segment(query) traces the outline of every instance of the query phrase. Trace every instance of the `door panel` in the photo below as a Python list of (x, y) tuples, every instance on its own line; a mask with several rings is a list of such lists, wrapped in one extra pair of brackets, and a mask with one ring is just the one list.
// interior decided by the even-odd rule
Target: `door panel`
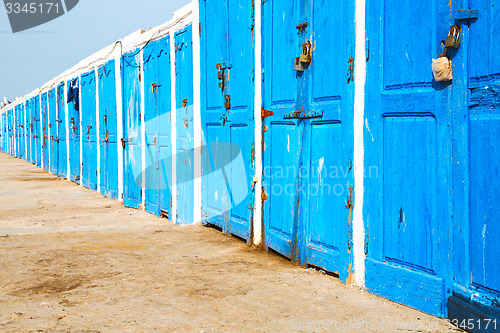
[(81, 158), (80, 153), (80, 127), (81, 125), (80, 120), (79, 89), (80, 82), (78, 78), (67, 82), (68, 94), (68, 100), (70, 95), (69, 90), (73, 88), (74, 94), (73, 99), (67, 102), (68, 104), (68, 108), (70, 147), (69, 155), (70, 163), (70, 179), (75, 182), (80, 183), (80, 172), (81, 168), (80, 161)]
[(415, 1), (377, 0), (368, 8), (368, 36), (371, 50), (383, 50), (370, 52), (367, 67), (365, 126), (365, 200), (364, 204), (367, 238), (366, 285), (369, 291), (437, 316), (442, 316), (446, 313), (445, 302), (447, 295), (446, 282), (450, 275), (449, 249), (450, 245), (451, 215), (446, 203), (451, 200), (451, 141), (449, 105), (449, 96), (452, 84), (433, 82), (430, 60), (443, 52), (440, 48), (441, 40), (447, 36), (452, 21), (450, 3), (433, 0)]
[[(203, 215), (208, 223), (224, 228), (225, 224), (224, 214), (228, 195), (224, 177), (221, 170), (213, 170), (217, 163), (218, 155), (213, 153), (210, 148), (222, 149), (220, 143), (228, 142), (227, 134), (224, 127), (225, 123), (223, 119), (224, 107), (224, 92), (219, 86), (219, 81), (217, 65), (228, 62), (228, 23), (227, 19), (228, 7), (228, 1), (211, 1), (200, 2), (200, 20), (202, 25), (201, 44), (202, 55), (201, 59), (202, 83), (202, 108), (203, 142), (206, 147), (202, 152), (203, 157), (202, 172), (202, 197)], [(215, 25), (219, 29), (212, 29)]]
[(67, 159), (66, 128), (65, 95), (65, 86), (62, 82), (57, 89), (57, 121), (57, 128), (58, 138), (57, 142), (58, 148), (58, 168), (58, 175), (61, 177), (67, 177)]
[(194, 146), (193, 137), (193, 87), (192, 36), (192, 26), (189, 26), (175, 34), (176, 51), (175, 56), (176, 84), (176, 100), (177, 112), (176, 116), (177, 140), (177, 223), (182, 224), (190, 224), (194, 222), (194, 209), (193, 205), (194, 195), (194, 159), (193, 150)]
[[(264, 186), (268, 195), (264, 205), (264, 216), (267, 247), (277, 251), (290, 258), (294, 262), (303, 266), (312, 265), (337, 273), (343, 282), (350, 276), (352, 237), (352, 197), (354, 193), (352, 169), (353, 135), (352, 131), (353, 83), (349, 67), (352, 63), (354, 32), (354, 2), (318, 1), (313, 2), (299, 1), (269, 1), (264, 4), (264, 47), (272, 52), (264, 53), (265, 85), (265, 109), (275, 113), (263, 121), (268, 130), (264, 134)], [(295, 57), (299, 57), (306, 43), (311, 43), (312, 53), (312, 62), (304, 65), (304, 71), (294, 71)], [(306, 22), (306, 27), (302, 30), (295, 26)]]
[(99, 79), (99, 97), (100, 137), (100, 193), (105, 196), (116, 199), (118, 199), (118, 161), (117, 138), (117, 133), (116, 129), (117, 121), (116, 92), (115, 67), (115, 61), (113, 59), (98, 69)]
[(41, 114), (40, 109), (40, 99), (39, 94), (33, 98), (33, 107), (32, 111), (33, 121), (33, 144), (34, 148), (33, 153), (33, 162), (36, 166), (41, 167), (41, 137), (40, 118)]
[(82, 86), (81, 90), (82, 98), (82, 128), (83, 134), (82, 147), (83, 151), (82, 172), (83, 177), (82, 182), (84, 186), (95, 191), (97, 188), (97, 157), (96, 134), (96, 86), (95, 71), (91, 71), (81, 76)]
[(498, 274), (500, 245), (497, 239), (500, 232), (500, 214), (497, 207), (500, 203), (500, 151), (498, 144), (500, 137), (500, 103), (498, 97), (498, 89), (500, 85), (500, 61), (497, 55), (500, 50), (500, 34), (497, 28), (500, 17), (500, 2), (496, 0), (471, 0), (471, 8), (479, 11), (481, 17), (470, 25), (469, 58), (469, 69), (468, 86), (470, 93), (468, 114), (469, 124), (469, 139), (470, 191), (469, 198), (470, 210), (469, 221), (470, 280), (473, 288), (491, 294), (499, 302), (500, 284), (500, 274)]
[(158, 55), (158, 71), (159, 89), (157, 89), (157, 95), (159, 108), (157, 112), (159, 127), (158, 125), (157, 140), (158, 147), (157, 154), (157, 160), (159, 163), (159, 177), (158, 179), (159, 185), (160, 213), (171, 220), (171, 214), (172, 196), (171, 192), (172, 176), (172, 143), (171, 132), (172, 128), (171, 115), (171, 67), (170, 38), (166, 37), (160, 42), (161, 50)]
[(50, 151), (49, 147), (48, 126), (48, 119), (49, 115), (48, 110), (48, 93), (41, 94), (41, 119), (42, 133), (41, 140), (42, 148), (43, 168), (48, 171), (49, 169), (49, 161)]
[(144, 52), (145, 92), (146, 99), (145, 104), (146, 154), (146, 210), (158, 216), (163, 215), (169, 217), (171, 205), (170, 188), (168, 183), (171, 179), (171, 122), (170, 118), (171, 102), (170, 36), (168, 36), (160, 40), (150, 44)]
[[(202, 51), (204, 55), (202, 63), (203, 82), (202, 110), (202, 119), (204, 136), (203, 176), (202, 180), (203, 196), (203, 214), (205, 223), (216, 225), (226, 233), (231, 233), (248, 241), (251, 236), (251, 228), (250, 224), (254, 199), (251, 189), (254, 176), (254, 157), (252, 152), (254, 148), (254, 108), (253, 103), (254, 51), (253, 40), (254, 10), (252, 2), (247, 0), (231, 1), (212, 1), (201, 3), (203, 32), (201, 38)], [(212, 29), (213, 26), (225, 27), (220, 29)], [(218, 69), (218, 65), (222, 63), (222, 69)], [(225, 104), (227, 96), (229, 105)], [(223, 82), (218, 78), (223, 76)]]
[(58, 114), (56, 99), (56, 87), (49, 92), (49, 133), (50, 155), (50, 170), (52, 174), (57, 175), (58, 173), (58, 160), (59, 156), (58, 147), (59, 145), (58, 140), (57, 112)]
[(122, 81), (123, 87), (123, 110), (124, 150), (124, 202), (125, 206), (136, 208), (140, 208), (142, 201), (142, 181), (141, 177), (142, 167), (142, 156), (141, 133), (142, 129), (140, 116), (141, 112), (140, 73), (140, 52), (137, 50), (122, 57), (122, 73), (123, 77)]
[(144, 130), (145, 128), (146, 145), (145, 149), (146, 153), (146, 165), (144, 169), (146, 182), (145, 185), (145, 210), (160, 217), (159, 200), (159, 191), (158, 187), (159, 167), (157, 157), (157, 136), (159, 124), (157, 119), (158, 105), (158, 101), (157, 96), (159, 88), (155, 87), (159, 84), (158, 75), (157, 60), (159, 51), (157, 47), (158, 42), (152, 42), (144, 51), (144, 63), (145, 97), (145, 109), (144, 113), (145, 119)]
[(25, 118), (23, 121), (25, 128), (25, 137), (26, 147), (25, 160), (29, 162), (31, 161), (31, 136), (32, 138), (31, 131), (31, 123), (32, 125), (31, 116), (31, 102), (32, 101), (28, 100), (24, 103), (24, 112)]

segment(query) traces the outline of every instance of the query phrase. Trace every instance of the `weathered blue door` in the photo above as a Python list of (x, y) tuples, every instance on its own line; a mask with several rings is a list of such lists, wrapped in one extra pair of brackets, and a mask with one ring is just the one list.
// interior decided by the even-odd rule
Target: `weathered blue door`
[(171, 105), (171, 80), (170, 57), (170, 35), (158, 41), (152, 43), (144, 50), (145, 102), (146, 160), (145, 207), (147, 211), (155, 215), (168, 217), (171, 210), (171, 195), (169, 183), (171, 176), (172, 163), (171, 154), (171, 121), (170, 117)]
[(17, 126), (16, 122), (18, 110), (18, 107), (16, 106), (10, 111), (11, 115), (11, 120), (13, 131), (13, 151), (12, 153), (14, 157), (18, 157), (17, 146), (18, 148), (17, 135)]
[(19, 104), (17, 123), (18, 133), (18, 157), (22, 159), (24, 159), (25, 153), (24, 130), (24, 106), (21, 102), (21, 104)]
[(17, 147), (17, 157), (21, 159), (24, 157), (24, 147), (23, 126), (23, 106), (24, 105), (20, 104), (16, 107), (16, 119), (15, 117), (16, 125)]
[(32, 161), (36, 166), (41, 167), (41, 139), (40, 116), (40, 99), (39, 94), (33, 98), (32, 110), (33, 132), (32, 131), (33, 137), (33, 157)]
[(194, 147), (193, 134), (193, 77), (192, 26), (189, 26), (175, 33), (175, 54), (176, 88), (176, 124), (177, 134), (176, 143), (177, 147), (176, 160), (177, 192), (177, 223), (182, 224), (189, 224), (194, 222), (194, 208), (193, 204), (194, 196), (194, 156), (193, 151)]
[[(478, 12), (478, 19), (458, 20), (462, 28), (462, 45), (454, 59), (453, 96), (462, 107), (453, 109), (453, 175), (454, 263), (454, 277), (453, 294), (448, 303), (449, 318), (461, 328), (468, 328), (472, 332), (498, 332), (500, 328), (500, 244), (497, 239), (500, 232), (500, 214), (498, 210), (500, 203), (500, 149), (498, 145), (500, 138), (500, 100), (498, 92), (500, 88), (500, 60), (497, 55), (500, 50), (500, 36), (497, 31), (500, 18), (500, 0), (469, 0), (463, 8), (471, 8)], [(470, 11), (454, 12), (454, 17), (467, 16)], [(460, 8), (462, 1), (455, 1), (455, 8)]]
[(57, 115), (56, 89), (56, 88), (50, 90), (48, 96), (49, 122), (48, 126), (49, 130), (50, 160), (50, 170), (52, 174), (57, 175), (58, 173), (58, 161), (59, 155), (58, 150)]
[(141, 121), (141, 87), (140, 52), (137, 50), (122, 57), (123, 113), (123, 130), (124, 136), (121, 142), (124, 148), (124, 171), (123, 175), (124, 179), (124, 205), (128, 207), (139, 208), (142, 202), (142, 167), (141, 140), (142, 136)]
[(118, 199), (118, 171), (117, 122), (116, 90), (115, 67), (115, 61), (113, 59), (98, 69), (99, 79), (99, 97), (100, 137), (100, 193), (105, 196)]
[[(338, 274), (341, 280), (345, 281), (350, 277), (352, 261), (352, 200), (354, 193), (352, 162), (353, 158), (353, 91), (352, 60), (354, 56), (354, 1), (280, 1), (273, 0), (264, 3), (264, 68), (265, 72), (264, 89), (264, 200), (264, 218), (266, 246), (283, 254), (297, 264), (317, 266)], [(294, 71), (295, 58), (311, 50), (312, 62), (308, 65), (305, 61), (303, 71)]]
[(86, 187), (93, 190), (97, 190), (97, 164), (96, 121), (96, 75), (94, 70), (93, 70), (81, 76), (81, 95), (82, 100), (81, 104), (82, 126), (83, 135), (82, 140), (82, 184)]
[(251, 190), (254, 173), (254, 80), (254, 42), (253, 38), (254, 14), (253, 2), (245, 0), (235, 1), (224, 0), (220, 1), (209, 0), (200, 3), (200, 18), (202, 26), (201, 43), (202, 55), (201, 59), (202, 105), (202, 118), (204, 137), (202, 172), (202, 196), (204, 222), (220, 227), (226, 233), (234, 234), (247, 240), (251, 237), (251, 222), (254, 197)]
[(431, 0), (420, 1), (400, 0), (377, 0), (372, 2), (368, 14), (368, 36), (370, 47), (367, 68), (365, 127), (365, 215), (367, 236), (366, 285), (369, 291), (434, 315), (441, 316), (445, 314), (445, 299), (450, 287), (446, 283), (450, 271), (449, 252), (451, 232), (450, 223), (451, 177), (451, 153), (450, 110), (455, 108), (448, 97), (455, 84), (434, 82), (431, 68), (432, 59), (442, 53), (441, 41), (445, 39), (452, 24), (450, 2)]
[(31, 100), (28, 99), (24, 104), (25, 110), (25, 116), (26, 138), (26, 155), (25, 157), (26, 161), (31, 162), (31, 148), (32, 130), (31, 109)]
[(41, 117), (42, 135), (41, 140), (42, 148), (43, 168), (48, 171), (49, 169), (49, 163), (50, 149), (49, 145), (48, 126), (49, 121), (48, 120), (49, 115), (48, 108), (48, 93), (43, 93), (41, 96)]
[(61, 83), (57, 88), (57, 115), (56, 120), (57, 134), (57, 138), (56, 142), (58, 155), (57, 160), (57, 169), (59, 177), (67, 177), (67, 151), (66, 130), (65, 93), (65, 84)]
[(75, 182), (80, 182), (81, 172), (80, 174), (81, 167), (80, 163), (81, 157), (80, 153), (81, 149), (80, 142), (80, 112), (79, 79), (74, 79), (67, 82), (68, 91), (67, 96), (68, 109), (70, 148), (69, 152), (70, 166), (70, 179)]

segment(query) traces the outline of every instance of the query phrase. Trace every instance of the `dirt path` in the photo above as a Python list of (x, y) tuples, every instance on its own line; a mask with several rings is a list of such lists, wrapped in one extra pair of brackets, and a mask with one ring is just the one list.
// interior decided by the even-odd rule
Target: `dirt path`
[(451, 332), (456, 331), (445, 322), (341, 284), (336, 278), (314, 270), (295, 267), (281, 257), (248, 247), (243, 242), (202, 226), (176, 226), (141, 211), (124, 208), (121, 204), (51, 175), (25, 162), (0, 153), (0, 332), (300, 332)]

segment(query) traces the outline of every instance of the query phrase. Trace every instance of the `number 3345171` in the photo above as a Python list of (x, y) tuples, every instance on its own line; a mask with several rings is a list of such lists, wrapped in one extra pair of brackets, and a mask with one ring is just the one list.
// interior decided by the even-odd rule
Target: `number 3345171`
[(44, 3), (25, 3), (23, 4), (15, 2), (8, 2), (4, 5), (6, 6), (7, 14), (18, 14), (22, 13), (27, 14), (42, 14), (59, 13), (60, 8), (59, 3), (46, 2)]

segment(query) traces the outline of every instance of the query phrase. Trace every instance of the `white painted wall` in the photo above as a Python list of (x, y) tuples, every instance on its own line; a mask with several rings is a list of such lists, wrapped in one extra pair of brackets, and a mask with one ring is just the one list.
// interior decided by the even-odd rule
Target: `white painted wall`
[(262, 122), (261, 118), (262, 98), (262, 28), (262, 0), (255, 1), (255, 87), (255, 98), (254, 103), (255, 107), (254, 111), (255, 125), (255, 174), (254, 179), (255, 185), (255, 198), (253, 226), (253, 241), (254, 245), (260, 245), (262, 242), (262, 225), (263, 227), (261, 194), (262, 192), (262, 173), (263, 169), (262, 150)]
[(177, 135), (176, 126), (176, 85), (175, 62), (175, 31), (171, 29), (170, 34), (170, 48), (171, 70), (171, 136), (172, 158), (172, 175), (171, 188), (172, 204), (170, 216), (170, 222), (177, 223), (177, 184), (176, 186), (177, 178), (177, 167), (176, 169), (177, 161), (177, 150), (176, 139)]
[(365, 46), (366, 42), (365, 15), (366, 0), (356, 0), (355, 6), (355, 38), (356, 42), (355, 57), (355, 90), (354, 113), (354, 171), (355, 193), (353, 216), (353, 248), (354, 262), (355, 284), (361, 287), (365, 285), (365, 255), (364, 250), (365, 234), (363, 214), (364, 194), (364, 123), (365, 98), (366, 66), (366, 55)]
[(192, 4), (193, 12), (192, 38), (193, 42), (193, 114), (194, 136), (194, 147), (195, 151), (194, 160), (194, 217), (193, 221), (196, 223), (201, 223), (202, 199), (201, 165), (201, 146), (203, 145), (202, 138), (201, 107), (201, 77), (200, 42), (200, 37), (199, 26), (200, 22), (199, 15), (199, 0), (193, 0)]

